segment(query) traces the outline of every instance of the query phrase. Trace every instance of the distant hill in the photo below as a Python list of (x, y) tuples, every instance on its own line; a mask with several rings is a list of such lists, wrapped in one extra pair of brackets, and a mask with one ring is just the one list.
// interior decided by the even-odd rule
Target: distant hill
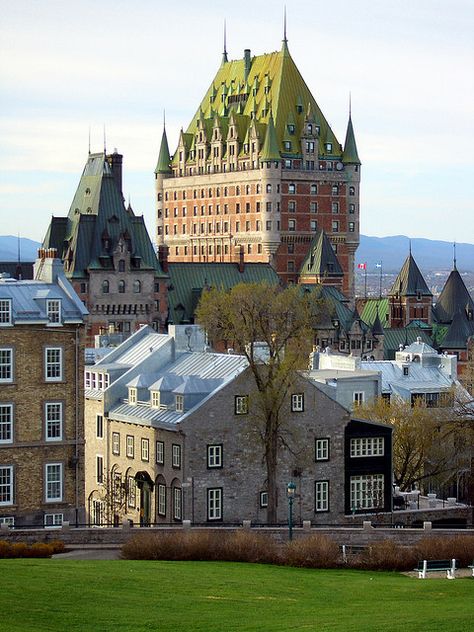
[[(361, 235), (360, 240), (360, 245), (356, 253), (356, 265), (367, 261), (367, 269), (373, 271), (376, 263), (382, 260), (384, 272), (398, 272), (409, 252), (409, 238), (401, 235), (380, 238)], [(412, 253), (419, 267), (424, 271), (451, 270), (453, 263), (453, 242), (431, 240), (422, 238), (412, 238), (411, 243)], [(457, 268), (461, 271), (474, 271), (474, 244), (458, 243), (456, 247)]]
[[(0, 261), (17, 261), (18, 257), (18, 237), (14, 236), (0, 236)], [(25, 238), (20, 238), (20, 255), (21, 261), (34, 261), (37, 257), (37, 251), (41, 244), (38, 242)]]
[[(356, 254), (356, 263), (368, 262), (368, 270), (373, 271), (377, 262), (382, 261), (384, 272), (398, 272), (404, 261), (409, 251), (409, 238), (402, 235), (379, 238), (361, 235), (361, 242)], [(420, 238), (413, 238), (411, 242), (412, 253), (422, 271), (445, 270), (450, 270), (453, 262), (453, 244), (449, 242), (432, 240)], [(460, 271), (469, 271), (474, 272), (474, 244), (460, 243), (456, 245), (457, 266)], [(16, 261), (18, 257), (18, 239), (14, 236), (0, 236), (0, 261)], [(37, 250), (41, 244), (30, 239), (20, 238), (21, 261), (34, 261), (37, 256)]]

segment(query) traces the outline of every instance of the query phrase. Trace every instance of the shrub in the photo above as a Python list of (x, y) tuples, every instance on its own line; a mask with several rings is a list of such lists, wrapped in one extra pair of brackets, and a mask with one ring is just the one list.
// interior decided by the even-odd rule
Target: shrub
[(466, 566), (472, 563), (474, 559), (474, 536), (455, 536), (453, 537), (441, 537), (423, 538), (414, 548), (418, 560), (458, 559), (460, 566)]
[(340, 553), (338, 544), (326, 536), (315, 534), (310, 536), (295, 540), (286, 544), (283, 555), (284, 557), (284, 564), (291, 566), (311, 568), (335, 568), (340, 562)]
[(12, 557), (12, 545), (8, 542), (4, 540), (0, 541), (0, 559)]
[(11, 557), (15, 558), (19, 558), (28, 557), (28, 549), (30, 548), (26, 543), (22, 542), (16, 542), (11, 544)]
[(26, 548), (24, 557), (38, 558), (42, 558), (51, 557), (53, 550), (52, 546), (44, 543), (36, 542)]
[(49, 544), (52, 548), (52, 554), (56, 554), (63, 553), (65, 550), (65, 545), (63, 541), (59, 540), (52, 540)]
[(390, 540), (384, 540), (370, 545), (352, 560), (350, 560), (349, 565), (358, 568), (370, 570), (405, 571), (411, 570), (415, 567), (417, 560), (413, 547), (407, 546), (402, 546)]
[(281, 557), (279, 553), (278, 546), (272, 538), (246, 531), (236, 531), (222, 540), (220, 547), (220, 559), (228, 561), (262, 563), (278, 563)]

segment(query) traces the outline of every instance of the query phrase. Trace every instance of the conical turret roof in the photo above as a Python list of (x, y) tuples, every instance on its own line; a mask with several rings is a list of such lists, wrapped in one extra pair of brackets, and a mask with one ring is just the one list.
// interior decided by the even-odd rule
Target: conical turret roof
[(155, 171), (155, 173), (171, 173), (170, 163), (171, 161), (168, 144), (166, 130), (164, 127), (162, 137), (158, 159)]
[(427, 286), (425, 281), (411, 253), (410, 252), (401, 269), (389, 293), (389, 297), (397, 294), (400, 296), (415, 296), (419, 294), (423, 296), (432, 296), (432, 294)]
[(342, 159), (343, 163), (347, 164), (351, 164), (360, 165), (361, 163), (358, 154), (352, 122), (351, 116), (349, 116), (348, 126), (347, 128), (343, 154)]
[(343, 271), (329, 239), (324, 231), (321, 229), (313, 240), (308, 253), (301, 267), (300, 272), (303, 283), (305, 276), (334, 277), (339, 277), (343, 276)]
[(474, 302), (470, 295), (458, 271), (455, 267), (451, 272), (442, 290), (435, 307), (435, 314), (439, 322), (447, 323), (452, 321), (456, 312), (459, 310), (471, 309), (474, 313)]
[(265, 161), (280, 160), (280, 155), (276, 133), (272, 114), (270, 114), (265, 140), (260, 156), (261, 161)]

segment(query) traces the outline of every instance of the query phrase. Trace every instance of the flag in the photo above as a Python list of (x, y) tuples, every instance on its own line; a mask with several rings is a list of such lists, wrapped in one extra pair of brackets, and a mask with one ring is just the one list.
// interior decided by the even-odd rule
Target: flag
[(360, 269), (365, 270), (367, 266), (367, 264), (365, 263), (359, 263), (358, 265), (358, 269)]
[(376, 263), (375, 266), (377, 268), (382, 268), (382, 263), (380, 262), (381, 263)]

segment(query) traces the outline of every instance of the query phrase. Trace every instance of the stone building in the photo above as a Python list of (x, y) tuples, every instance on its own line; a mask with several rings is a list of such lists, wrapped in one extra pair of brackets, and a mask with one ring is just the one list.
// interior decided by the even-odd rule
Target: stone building
[(0, 522), (17, 526), (58, 526), (64, 521), (79, 523), (84, 522), (84, 446), (83, 401), (79, 386), (83, 370), (84, 326), (87, 311), (71, 285), (65, 278), (62, 264), (53, 251), (40, 250), (40, 256), (35, 266), (35, 280), (18, 281), (7, 277), (0, 278)]
[(354, 255), (359, 243), (359, 201), (360, 163), (350, 114), (344, 146), (340, 144), (292, 59), (285, 36), (280, 51), (254, 56), (246, 49), (242, 59), (229, 61), (226, 50), (219, 68), (187, 129), (181, 132), (175, 154), (170, 155), (167, 137), (164, 129), (155, 175), (157, 216), (157, 242), (161, 248), (169, 248), (170, 262), (237, 262), (242, 255), (248, 262), (270, 262), (286, 284), (298, 282), (309, 251), (316, 245), (321, 231), (325, 232), (337, 263), (333, 280), (353, 299)]
[[(171, 327), (172, 335), (158, 334), (144, 327), (94, 366), (86, 369), (86, 501), (90, 523), (118, 523), (125, 518), (141, 524), (180, 522), (185, 519), (195, 523), (240, 523), (243, 519), (265, 524), (267, 503), (266, 476), (256, 429), (257, 420), (253, 378), (242, 355), (212, 353), (206, 350), (202, 335), (196, 326)], [(292, 450), (281, 449), (278, 474), (279, 505), (278, 522), (287, 520), (286, 486), (291, 479), (296, 483), (295, 519), (322, 523), (338, 523), (352, 512), (373, 509), (389, 512), (391, 505), (391, 428), (351, 419), (349, 411), (327, 395), (315, 381), (297, 374), (284, 409), (286, 421), (285, 440)]]
[(115, 152), (109, 156), (104, 153), (89, 154), (85, 167), (67, 217), (53, 217), (43, 243), (44, 248), (55, 248), (63, 260), (65, 273), (88, 309), (86, 336), (87, 346), (93, 346), (94, 336), (104, 329), (122, 332), (126, 337), (143, 324), (149, 324), (157, 330), (163, 330), (167, 319), (167, 276), (160, 266), (146, 229), (143, 216), (136, 216), (130, 206), (125, 207), (122, 191), (122, 156)]

